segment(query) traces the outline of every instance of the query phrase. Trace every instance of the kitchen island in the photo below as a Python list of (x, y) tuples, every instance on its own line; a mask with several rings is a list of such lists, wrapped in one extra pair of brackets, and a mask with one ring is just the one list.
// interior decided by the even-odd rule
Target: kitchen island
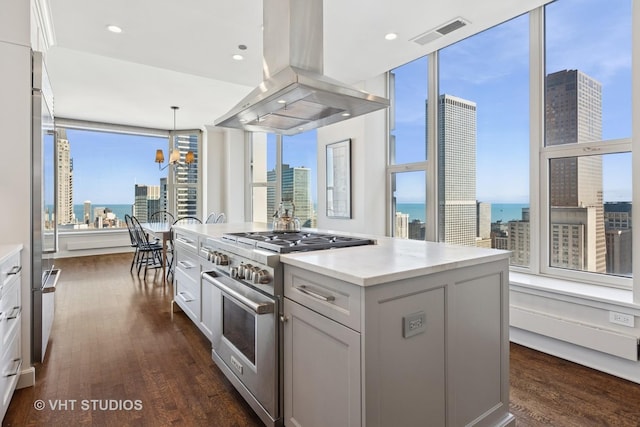
[[(515, 425), (515, 420), (509, 412), (508, 343), (508, 252), (375, 236), (376, 245), (283, 254), (279, 256), (283, 280), (283, 295), (279, 297), (282, 327), (283, 425), (312, 426), (334, 425), (349, 426), (417, 425), (422, 426), (492, 426)], [(177, 226), (177, 232), (187, 234), (201, 245), (208, 239), (228, 232), (268, 230), (263, 224), (193, 225)], [(207, 297), (202, 294), (201, 317), (205, 317)]]

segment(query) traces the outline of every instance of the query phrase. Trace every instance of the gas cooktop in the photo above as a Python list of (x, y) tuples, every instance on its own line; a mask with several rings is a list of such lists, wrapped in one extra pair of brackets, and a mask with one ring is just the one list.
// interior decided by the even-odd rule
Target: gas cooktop
[(326, 233), (306, 232), (277, 232), (267, 231), (265, 232), (252, 232), (232, 233), (224, 234), (221, 239), (241, 244), (280, 253), (287, 253), (299, 251), (308, 251), (375, 244), (375, 241), (364, 238), (338, 235)]

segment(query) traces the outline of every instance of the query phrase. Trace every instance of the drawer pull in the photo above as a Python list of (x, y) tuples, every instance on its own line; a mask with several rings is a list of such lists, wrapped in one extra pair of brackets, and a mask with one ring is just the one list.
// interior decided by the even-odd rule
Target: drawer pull
[(301, 292), (308, 295), (312, 297), (323, 301), (330, 302), (335, 301), (335, 297), (331, 295), (326, 296), (311, 290), (304, 285), (301, 285), (301, 286), (294, 287)]
[(7, 373), (4, 374), (5, 377), (10, 377), (15, 376), (19, 373), (21, 366), (22, 363), (21, 358), (17, 358), (12, 361), (15, 365), (15, 369), (11, 372)]
[(17, 266), (13, 266), (9, 272), (8, 271), (7, 275), (13, 275), (17, 274), (21, 271), (22, 267), (23, 266), (18, 265)]
[(178, 264), (179, 266), (184, 268), (186, 269), (190, 269), (195, 267), (196, 266), (186, 261), (179, 261)]
[(11, 320), (15, 319), (20, 315), (21, 311), (21, 306), (14, 306), (10, 314), (6, 317), (7, 320)]
[(182, 291), (184, 292), (179, 292), (178, 294), (184, 302), (190, 302), (194, 301), (194, 299), (189, 293)]
[(178, 237), (176, 240), (180, 241), (182, 243), (187, 244), (189, 245), (194, 243), (194, 240), (189, 239), (182, 237)]

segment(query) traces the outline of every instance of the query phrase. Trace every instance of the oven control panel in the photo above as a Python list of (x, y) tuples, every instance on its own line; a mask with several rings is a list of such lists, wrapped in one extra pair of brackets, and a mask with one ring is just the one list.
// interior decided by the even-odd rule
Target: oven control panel
[(271, 289), (262, 289), (271, 294), (273, 293), (274, 271), (271, 267), (257, 263), (256, 262), (212, 247), (202, 246), (200, 250), (200, 256), (207, 259), (214, 264), (218, 270), (228, 275), (232, 278), (255, 286), (260, 288), (268, 287)]

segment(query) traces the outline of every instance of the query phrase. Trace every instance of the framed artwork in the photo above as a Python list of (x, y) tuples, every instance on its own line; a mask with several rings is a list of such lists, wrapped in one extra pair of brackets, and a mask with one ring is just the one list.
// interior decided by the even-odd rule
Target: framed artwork
[(351, 218), (351, 172), (350, 139), (326, 145), (326, 189), (327, 217), (336, 218)]

